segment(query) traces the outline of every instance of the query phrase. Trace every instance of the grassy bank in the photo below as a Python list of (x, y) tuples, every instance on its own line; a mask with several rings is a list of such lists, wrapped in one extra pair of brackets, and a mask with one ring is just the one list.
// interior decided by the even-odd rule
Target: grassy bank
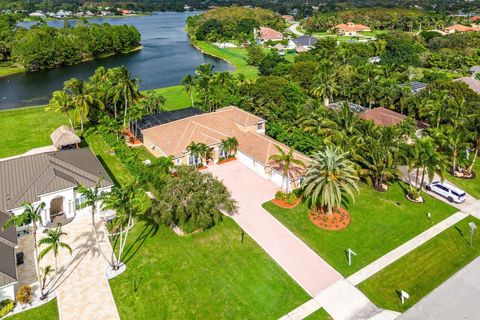
[(24, 68), (16, 67), (0, 67), (0, 77), (2, 77), (18, 73), (26, 72)]
[(128, 267), (124, 273), (110, 282), (118, 310), (122, 319), (267, 319), (277, 319), (307, 301), (309, 297), (250, 237), (245, 236), (242, 244), (240, 227), (232, 220), (227, 218), (222, 223), (209, 230), (189, 236), (181, 237), (172, 232), (169, 228), (162, 227), (154, 234), (149, 234), (142, 224), (136, 225), (129, 236), (129, 245), (134, 245), (131, 250), (126, 249), (126, 262)]
[[(346, 277), (370, 263), (457, 211), (456, 209), (436, 199), (427, 196), (424, 204), (413, 204), (407, 200), (400, 184), (396, 183), (386, 193), (380, 193), (365, 184), (361, 184), (360, 193), (355, 202), (347, 207), (351, 217), (350, 225), (346, 229), (339, 231), (328, 231), (320, 229), (309, 220), (307, 206), (302, 203), (293, 209), (283, 209), (269, 202), (263, 206), (338, 271)], [(350, 248), (357, 253), (353, 260), (352, 266), (348, 266), (345, 250)], [(427, 212), (432, 212), (432, 221), (427, 220)]]
[(233, 73), (242, 73), (248, 78), (254, 78), (258, 75), (258, 71), (256, 67), (247, 64), (247, 50), (243, 48), (219, 48), (213, 44), (202, 41), (198, 41), (193, 44), (201, 51), (212, 56), (223, 59), (232, 64), (236, 69)]
[(58, 300), (54, 299), (49, 302), (39, 307), (10, 316), (5, 319), (12, 320), (55, 320), (59, 319), (59, 316), (57, 306), (57, 301)]
[(25, 108), (2, 111), (0, 111), (0, 127), (2, 131), (0, 135), (0, 158), (21, 154), (31, 149), (44, 146), (51, 145), (50, 135), (58, 126), (69, 123), (65, 115), (51, 111), (45, 111), (45, 107), (33, 107), (31, 108)]
[[(365, 281), (360, 284), (359, 288), (379, 307), (402, 312), (409, 308), (474, 259), (480, 255), (480, 231), (474, 234), (473, 248), (469, 246), (470, 236), (468, 223), (472, 221), (479, 225), (480, 221), (470, 216), (440, 234)], [(402, 305), (398, 293), (403, 290), (411, 295)]]

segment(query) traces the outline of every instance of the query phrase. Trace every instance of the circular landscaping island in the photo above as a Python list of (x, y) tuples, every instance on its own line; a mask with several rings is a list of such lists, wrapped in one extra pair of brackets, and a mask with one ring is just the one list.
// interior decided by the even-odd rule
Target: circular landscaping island
[(328, 214), (324, 209), (313, 209), (309, 211), (309, 217), (311, 222), (320, 228), (326, 230), (340, 230), (344, 229), (350, 224), (351, 218), (348, 212), (343, 208), (334, 208), (332, 214)]

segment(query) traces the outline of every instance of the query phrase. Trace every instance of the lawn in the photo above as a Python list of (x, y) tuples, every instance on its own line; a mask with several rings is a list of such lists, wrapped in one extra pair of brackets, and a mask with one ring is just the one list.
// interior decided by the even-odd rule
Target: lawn
[(480, 199), (480, 160), (478, 160), (475, 164), (473, 168), (473, 170), (477, 175), (478, 176), (474, 179), (461, 179), (456, 177), (450, 176), (446, 177), (447, 179), (474, 197), (478, 199)]
[(57, 301), (58, 300), (54, 299), (39, 307), (26, 311), (22, 312), (18, 314), (7, 317), (6, 319), (13, 320), (55, 320), (59, 319), (58, 311), (57, 306)]
[(0, 67), (0, 77), (6, 76), (18, 73), (25, 72), (25, 69), (18, 67)]
[(328, 313), (322, 308), (318, 310), (305, 318), (303, 319), (306, 320), (330, 320), (332, 319)]
[(133, 181), (133, 177), (120, 161), (113, 153), (111, 147), (107, 144), (99, 133), (93, 128), (88, 128), (85, 132), (84, 137), (85, 141), (97, 157), (109, 174), (116, 184), (123, 185), (129, 182)]
[[(474, 233), (474, 247), (469, 246), (470, 236), (468, 222), (473, 221), (480, 226), (480, 221), (472, 217), (468, 217), (424, 244), (373, 276), (360, 284), (359, 288), (379, 307), (402, 312), (409, 308), (467, 264), (480, 255), (480, 232)], [(410, 296), (402, 306), (398, 294), (399, 290), (405, 290)]]
[(0, 158), (21, 154), (31, 149), (39, 147), (51, 145), (50, 134), (59, 126), (63, 124), (68, 124), (68, 120), (64, 115), (50, 111), (46, 112), (44, 107), (33, 107), (31, 108), (25, 108), (2, 111), (0, 111), (0, 127), (2, 131), (0, 135)]
[(163, 109), (168, 111), (173, 110), (184, 108), (191, 106), (191, 101), (189, 96), (186, 92), (182, 90), (182, 86), (174, 86), (170, 87), (166, 87), (153, 90), (162, 95), (166, 98), (166, 103)]
[[(365, 184), (361, 184), (356, 203), (347, 206), (352, 219), (350, 225), (342, 231), (328, 231), (322, 230), (311, 223), (308, 217), (308, 207), (302, 203), (293, 209), (282, 209), (270, 202), (265, 203), (264, 207), (344, 276), (348, 276), (382, 256), (457, 211), (456, 209), (432, 197), (426, 196), (426, 202), (422, 204), (413, 204), (406, 199), (402, 187), (399, 183), (394, 183), (386, 193), (379, 193)], [(348, 265), (345, 251), (350, 248), (358, 255), (353, 258), (352, 266)], [(432, 221), (427, 220), (427, 212), (432, 212)]]
[(125, 255), (127, 267), (126, 272), (109, 282), (111, 286), (121, 318), (128, 319), (277, 319), (304, 303), (311, 298), (247, 235), (241, 244), (241, 230), (232, 219), (226, 218), (222, 223), (209, 230), (189, 236), (179, 237), (168, 228), (162, 226), (154, 236), (145, 236), (143, 224), (136, 224), (129, 237), (129, 245), (135, 244), (132, 250), (128, 251), (128, 244)]
[(212, 44), (202, 41), (198, 41), (194, 44), (199, 50), (207, 54), (220, 58), (224, 59), (236, 67), (235, 73), (242, 73), (248, 78), (254, 78), (258, 75), (258, 71), (256, 67), (248, 65), (246, 60), (247, 58), (247, 50), (243, 48), (219, 48)]

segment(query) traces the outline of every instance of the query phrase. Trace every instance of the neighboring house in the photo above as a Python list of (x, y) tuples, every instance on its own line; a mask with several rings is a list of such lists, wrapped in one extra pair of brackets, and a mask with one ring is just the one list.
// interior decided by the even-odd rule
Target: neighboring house
[(340, 102), (335, 102), (329, 103), (328, 107), (336, 111), (342, 110), (341, 109), (346, 102), (351, 112), (356, 113), (362, 112), (367, 110), (367, 108), (365, 107), (354, 103), (342, 101), (338, 101)]
[[(16, 253), (15, 249), (18, 244), (15, 227), (13, 226), (5, 230), (0, 228), (0, 301), (7, 299), (15, 300), (15, 286), (18, 280), (16, 265)], [(0, 211), (0, 225), (3, 225), (10, 217), (10, 215)]]
[(260, 27), (260, 29), (254, 29), (254, 33), (256, 41), (260, 44), (262, 44), (268, 41), (282, 41), (284, 38), (282, 33), (270, 28), (266, 27)]
[(480, 72), (480, 66), (472, 66), (469, 71), (470, 71), (470, 73), (472, 74), (472, 78), (473, 77), (478, 73)]
[[(382, 107), (378, 107), (373, 109), (369, 109), (359, 113), (359, 117), (365, 120), (372, 121), (376, 126), (380, 126), (385, 127), (395, 126), (399, 124), (407, 118), (406, 116), (391, 110)], [(420, 121), (416, 121), (418, 130), (426, 129), (429, 126), (425, 123)]]
[(313, 48), (318, 41), (318, 39), (314, 37), (306, 35), (304, 35), (297, 38), (293, 39), (290, 40), (295, 48), (302, 47), (309, 49)]
[(475, 31), (475, 29), (471, 27), (466, 26), (459, 24), (455, 24), (444, 29), (444, 32), (447, 34), (451, 34), (457, 32), (462, 33), (466, 32), (470, 32)]
[(413, 81), (409, 83), (410, 89), (411, 87), (411, 92), (412, 94), (416, 94), (421, 91), (425, 89), (427, 87), (427, 83), (417, 81)]
[(466, 83), (470, 88), (478, 94), (480, 94), (480, 80), (470, 77), (463, 77), (456, 79), (453, 81), (458, 81)]
[(294, 21), (294, 16), (290, 15), (282, 15), (282, 17), (286, 22), (290, 22)]
[(278, 50), (279, 55), (285, 55), (286, 46), (282, 45), (284, 44), (278, 43), (273, 47), (273, 48), (277, 50)]
[[(187, 147), (192, 142), (205, 144), (211, 148), (211, 155), (209, 161), (215, 163), (226, 156), (226, 150), (222, 150), (220, 146), (221, 140), (231, 137), (235, 137), (239, 144), (236, 159), (265, 178), (271, 180), (279, 186), (283, 185), (282, 169), (275, 163), (269, 160), (270, 156), (277, 153), (276, 144), (286, 152), (290, 149), (283, 144), (265, 135), (265, 120), (238, 108), (233, 106), (229, 106), (214, 112), (194, 115), (141, 130), (141, 137), (146, 148), (156, 157), (165, 156), (173, 156), (175, 165), (200, 165), (200, 159), (188, 153)], [(291, 172), (292, 178), (289, 182), (292, 188), (300, 186), (303, 169), (292, 165)], [(296, 151), (295, 157), (307, 163), (311, 160), (308, 157)], [(170, 118), (167, 114), (164, 118)]]
[(353, 36), (357, 36), (361, 32), (368, 32), (372, 30), (367, 26), (360, 24), (356, 24), (352, 22), (348, 22), (345, 24), (343, 23), (336, 26), (335, 27), (339, 35)]
[(76, 134), (74, 130), (70, 126), (63, 125), (59, 127), (50, 135), (53, 145), (57, 150), (66, 149), (78, 148), (78, 146), (81, 140)]
[(44, 18), (46, 17), (44, 13), (41, 11), (35, 11), (37, 12), (30, 13), (29, 16), (32, 17), (40, 18)]

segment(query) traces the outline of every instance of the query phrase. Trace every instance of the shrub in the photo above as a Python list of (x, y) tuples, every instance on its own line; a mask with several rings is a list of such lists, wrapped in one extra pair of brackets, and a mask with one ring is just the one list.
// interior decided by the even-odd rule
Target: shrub
[(14, 301), (9, 299), (7, 299), (0, 302), (0, 318), (3, 317), (9, 313), (14, 309)]
[(29, 285), (22, 285), (16, 295), (16, 299), (19, 303), (24, 304), (26, 304), (31, 303), (33, 298), (32, 289)]
[(285, 193), (286, 192), (281, 191), (277, 191), (279, 192), (276, 192), (275, 197), (278, 200), (285, 200), (287, 196)]
[(294, 204), (297, 199), (297, 197), (295, 193), (293, 192), (289, 193), (286, 196), (285, 202), (290, 205)]

